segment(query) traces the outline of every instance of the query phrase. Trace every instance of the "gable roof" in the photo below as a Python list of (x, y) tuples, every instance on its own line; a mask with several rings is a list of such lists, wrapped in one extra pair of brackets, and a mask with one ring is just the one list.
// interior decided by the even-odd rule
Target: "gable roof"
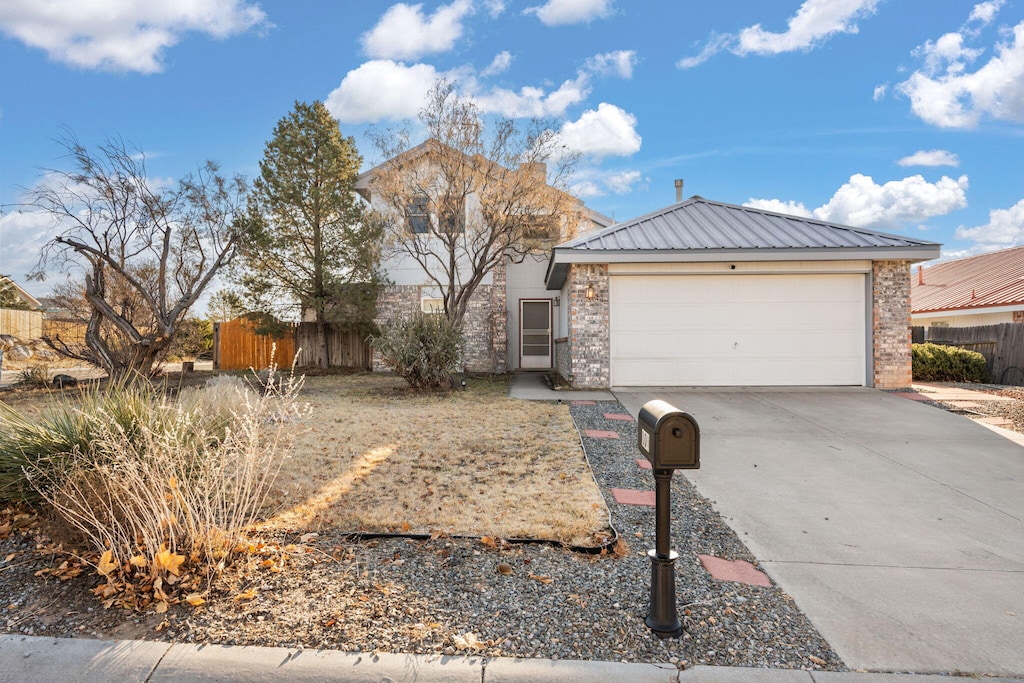
[(938, 258), (941, 244), (902, 236), (709, 200), (696, 196), (684, 201), (559, 245), (553, 249), (548, 272), (548, 289), (561, 288), (570, 263), (681, 262), (705, 261), (900, 259), (916, 262)]
[(23, 301), (34, 309), (37, 309), (41, 307), (41, 303), (13, 280), (9, 277), (5, 276), (0, 276), (3, 281), (13, 286), (14, 290)]
[[(371, 201), (372, 193), (371, 185), (374, 178), (379, 172), (382, 167), (395, 164), (401, 165), (412, 164), (418, 159), (441, 149), (457, 152), (457, 150), (434, 138), (429, 138), (423, 142), (365, 171), (358, 176), (355, 183), (355, 189), (366, 201)], [(579, 204), (585, 216), (598, 228), (604, 228), (615, 223), (613, 219), (590, 208), (580, 199), (573, 197)], [(475, 161), (493, 167), (499, 166), (496, 162), (492, 161), (481, 155), (475, 155)], [(540, 164), (542, 170), (544, 165)]]
[(912, 277), (911, 298), (912, 313), (963, 310), (1024, 304), (1024, 246), (943, 262), (922, 269)]

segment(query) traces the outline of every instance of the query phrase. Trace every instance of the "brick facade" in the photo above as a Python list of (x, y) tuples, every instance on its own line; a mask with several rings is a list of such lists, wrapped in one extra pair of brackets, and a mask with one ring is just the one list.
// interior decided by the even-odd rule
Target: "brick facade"
[[(568, 333), (568, 352), (571, 358), (570, 374), (573, 386), (579, 388), (607, 388), (610, 383), (609, 281), (608, 265), (604, 264), (574, 264), (570, 269), (567, 281), (567, 296), (569, 308)], [(587, 287), (593, 287), (594, 299), (586, 299)]]
[[(500, 285), (498, 271), (494, 275), (495, 284), (478, 286), (468, 306), (463, 325), (463, 366), (471, 372), (502, 373), (506, 372), (506, 316), (504, 289), (504, 264), (500, 268)], [(392, 285), (383, 288), (378, 297), (376, 322), (381, 324), (397, 315), (412, 315), (421, 311), (421, 287), (414, 285)], [(372, 363), (373, 370), (379, 372), (387, 371), (378, 354), (374, 352)]]
[(874, 261), (872, 265), (872, 311), (873, 385), (879, 389), (893, 389), (909, 387), (912, 381), (910, 314), (910, 261)]

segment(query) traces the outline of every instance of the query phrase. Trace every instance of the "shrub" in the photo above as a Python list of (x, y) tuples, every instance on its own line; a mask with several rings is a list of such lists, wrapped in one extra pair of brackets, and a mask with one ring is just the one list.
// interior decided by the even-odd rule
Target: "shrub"
[(980, 353), (956, 347), (944, 346), (930, 343), (912, 344), (912, 379), (926, 381), (983, 382), (989, 381), (985, 358)]
[[(85, 536), (107, 566), (159, 566), (158, 553), (166, 553), (186, 559), (220, 562), (226, 560), (241, 542), (244, 530), (256, 517), (285, 456), (282, 439), (288, 437), (287, 421), (305, 414), (296, 397), (303, 380), (271, 378), (278, 389), (272, 393), (254, 392), (240, 380), (215, 380), (209, 388), (184, 390), (174, 400), (145, 382), (113, 384), (104, 391), (94, 388), (84, 392), (78, 407), (65, 397), (40, 420), (30, 421), (0, 403), (4, 434), (0, 451), (8, 491), (44, 497), (63, 519)], [(14, 471), (19, 466), (25, 474), (16, 483)]]
[(393, 318), (382, 325), (378, 334), (371, 336), (370, 341), (371, 347), (381, 355), (383, 363), (417, 389), (449, 389), (452, 385), (452, 375), (458, 367), (462, 351), (461, 326), (453, 324), (443, 315), (429, 314), (417, 314), (413, 316)]
[(50, 379), (50, 368), (48, 363), (33, 363), (20, 371), (19, 376), (19, 383), (23, 386), (29, 388), (45, 388), (49, 387)]

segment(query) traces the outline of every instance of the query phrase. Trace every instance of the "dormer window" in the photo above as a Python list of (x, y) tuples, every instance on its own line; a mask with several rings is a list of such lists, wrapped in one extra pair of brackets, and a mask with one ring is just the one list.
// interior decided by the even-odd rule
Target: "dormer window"
[(427, 234), (431, 232), (431, 225), (429, 211), (429, 198), (425, 193), (421, 193), (414, 196), (406, 207), (406, 221), (409, 232), (416, 234)]

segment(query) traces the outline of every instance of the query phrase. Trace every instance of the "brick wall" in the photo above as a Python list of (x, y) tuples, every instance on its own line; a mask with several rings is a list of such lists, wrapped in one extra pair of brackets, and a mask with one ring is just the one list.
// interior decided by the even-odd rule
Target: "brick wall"
[(571, 367), (571, 361), (570, 346), (568, 338), (559, 338), (554, 341), (555, 370), (565, 378), (572, 374)]
[[(463, 366), (471, 372), (500, 373), (506, 372), (505, 363), (507, 338), (506, 331), (506, 316), (504, 296), (504, 266), (501, 270), (501, 285), (479, 285), (469, 303), (463, 325)], [(421, 311), (421, 296), (420, 287), (415, 285), (392, 285), (384, 288), (378, 296), (376, 321), (380, 324), (399, 314), (411, 315)], [(372, 361), (373, 371), (387, 371), (378, 354), (374, 352)], [(495, 272), (495, 283), (498, 276)]]
[[(573, 386), (580, 388), (607, 388), (610, 382), (609, 333), (609, 283), (608, 268), (606, 264), (573, 264), (570, 269), (567, 282), (569, 312), (568, 331), (568, 343), (571, 356), (571, 374), (574, 378)], [(587, 286), (593, 286), (595, 296), (592, 300), (586, 298)]]
[(893, 389), (909, 387), (912, 382), (910, 315), (910, 263), (906, 261), (876, 261), (872, 263), (873, 355), (874, 370), (873, 374), (874, 386), (879, 389)]

